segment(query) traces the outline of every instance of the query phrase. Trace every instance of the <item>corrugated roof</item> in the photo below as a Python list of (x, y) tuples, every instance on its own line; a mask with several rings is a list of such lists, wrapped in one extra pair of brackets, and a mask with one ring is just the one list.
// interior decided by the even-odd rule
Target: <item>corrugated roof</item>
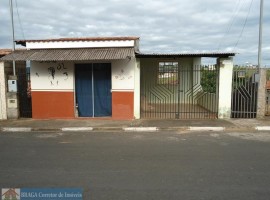
[(208, 52), (206, 53), (151, 53), (140, 53), (136, 54), (136, 57), (139, 58), (172, 58), (189, 57), (215, 57), (213, 58), (224, 57), (235, 56), (236, 54), (237, 53), (229, 52)]
[(82, 48), (78, 49), (40, 49), (20, 51), (20, 50), (15, 51), (1, 58), (0, 59), (0, 60), (7, 61), (13, 61), (11, 60), (20, 61), (24, 61), (28, 60), (35, 61), (73, 61), (102, 60), (113, 60), (126, 59), (127, 57), (134, 56), (134, 48)]
[(131, 36), (129, 37), (90, 37), (72, 38), (58, 38), (46, 39), (28, 40), (18, 40), (14, 41), (18, 44), (26, 45), (24, 44), (27, 42), (63, 42), (67, 41), (71, 42), (80, 41), (120, 41), (131, 40), (135, 40), (139, 39), (139, 37)]

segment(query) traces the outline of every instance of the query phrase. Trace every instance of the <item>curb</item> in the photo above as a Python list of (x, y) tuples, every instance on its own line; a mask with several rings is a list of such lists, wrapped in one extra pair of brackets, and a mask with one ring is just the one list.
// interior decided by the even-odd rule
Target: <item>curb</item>
[(256, 126), (255, 129), (259, 131), (270, 131), (270, 126)]
[(270, 126), (265, 126), (243, 127), (208, 127), (188, 126), (184, 126), (180, 127), (74, 127), (52, 128), (42, 128), (20, 127), (2, 127), (0, 128), (0, 132), (47, 132), (45, 131), (51, 132), (55, 131), (68, 132), (81, 132), (86, 131), (84, 132), (101, 131), (114, 131), (135, 132), (147, 132), (168, 131), (196, 131), (194, 132), (201, 131), (270, 131)]
[(31, 132), (32, 130), (32, 128), (24, 127), (4, 127), (0, 130), (3, 132)]
[(225, 131), (225, 127), (189, 127), (189, 129), (187, 130), (194, 131)]
[(121, 129), (128, 132), (143, 132), (145, 131), (150, 132), (154, 132), (159, 130), (159, 128), (157, 127), (126, 127)]
[(66, 128), (61, 128), (61, 131), (65, 132), (76, 131), (92, 131), (93, 129), (93, 127), (64, 127)]

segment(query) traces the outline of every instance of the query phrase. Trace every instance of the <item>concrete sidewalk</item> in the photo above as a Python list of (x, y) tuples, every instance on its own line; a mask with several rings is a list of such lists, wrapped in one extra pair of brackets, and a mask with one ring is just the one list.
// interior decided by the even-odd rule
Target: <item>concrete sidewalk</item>
[(61, 120), (57, 119), (43, 120), (26, 119), (10, 120), (4, 120), (0, 121), (0, 131), (4, 132), (23, 131), (91, 131), (93, 130), (98, 131), (146, 131), (169, 130), (211, 130), (215, 131), (234, 130), (242, 131), (249, 130), (270, 130), (270, 118), (266, 118), (264, 119), (237, 119), (223, 120), (219, 119), (213, 120), (209, 119), (203, 120), (149, 120), (145, 119), (135, 120), (122, 120), (100, 119), (73, 119)]

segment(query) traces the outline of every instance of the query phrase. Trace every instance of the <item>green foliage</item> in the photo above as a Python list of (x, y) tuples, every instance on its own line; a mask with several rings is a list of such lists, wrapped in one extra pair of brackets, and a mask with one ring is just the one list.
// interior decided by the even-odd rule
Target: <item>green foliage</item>
[(212, 93), (216, 93), (216, 84), (217, 76), (217, 72), (216, 70), (202, 69), (201, 72), (201, 85), (203, 89), (204, 92)]

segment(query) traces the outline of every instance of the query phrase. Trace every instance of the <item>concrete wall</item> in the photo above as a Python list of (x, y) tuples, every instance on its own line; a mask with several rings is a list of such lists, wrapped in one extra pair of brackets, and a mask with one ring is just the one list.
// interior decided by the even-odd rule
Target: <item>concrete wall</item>
[(231, 114), (231, 105), (232, 87), (232, 83), (233, 63), (233, 58), (221, 58), (217, 60), (217, 63), (219, 67), (219, 99), (218, 116), (221, 120), (222, 119), (230, 118)]
[[(12, 62), (5, 62), (4, 71), (5, 82), (6, 86), (5, 91), (6, 89), (6, 111), (7, 119), (18, 119), (20, 116), (20, 107), (21, 105), (20, 105), (19, 96), (17, 92), (12, 92), (8, 91), (8, 79), (15, 80), (17, 79), (17, 76), (13, 76), (13, 66)], [(15, 63), (16, 69), (16, 74), (23, 72), (25, 72), (26, 68), (26, 63), (22, 61)], [(21, 85), (17, 85), (17, 89), (21, 88), (19, 86)]]
[(257, 103), (257, 118), (264, 118), (266, 113), (266, 83), (267, 69), (261, 68), (259, 72), (260, 77), (259, 82), (258, 88)]
[(4, 62), (0, 62), (0, 120), (7, 119), (7, 115), (6, 98), (6, 82), (5, 71), (5, 67)]
[(32, 106), (32, 114), (33, 118), (72, 118), (75, 116), (74, 113), (74, 64), (70, 62), (31, 62), (31, 84)]
[(74, 64), (71, 62), (42, 62), (44, 63), (36, 62), (32, 62), (31, 65), (31, 88), (33, 92), (38, 91), (73, 91), (74, 89)]
[(135, 77), (135, 73), (136, 61), (135, 57), (131, 57), (131, 59), (119, 60), (110, 62), (112, 63), (112, 118), (115, 119), (133, 119), (134, 117), (134, 95)]
[(141, 104), (140, 100), (141, 96), (140, 89), (141, 79), (140, 81), (141, 76), (141, 72), (140, 59), (137, 59), (136, 62), (136, 64), (134, 72), (134, 118), (136, 119), (140, 119), (140, 106)]
[(134, 68), (136, 64), (136, 61), (134, 57), (133, 58), (124, 60), (120, 60), (112, 61), (112, 91), (134, 91)]

